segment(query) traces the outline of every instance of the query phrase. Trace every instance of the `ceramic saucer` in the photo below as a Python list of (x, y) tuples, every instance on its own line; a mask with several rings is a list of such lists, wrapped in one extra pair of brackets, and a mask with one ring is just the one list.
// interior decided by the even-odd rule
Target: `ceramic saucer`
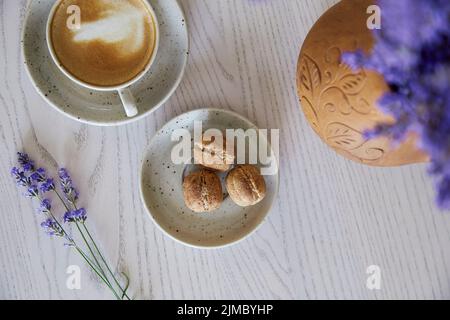
[(180, 128), (188, 130), (193, 138), (194, 121), (198, 120), (202, 121), (203, 131), (213, 127), (220, 130), (231, 129), (241, 129), (246, 130), (250, 128), (258, 129), (248, 120), (233, 112), (216, 109), (198, 109), (178, 116), (167, 123), (152, 139), (144, 155), (142, 164), (140, 184), (142, 200), (151, 218), (160, 229), (175, 240), (193, 247), (206, 248), (216, 248), (235, 243), (247, 237), (260, 226), (267, 215), (278, 192), (279, 174), (264, 176), (267, 190), (266, 196), (260, 203), (250, 207), (239, 207), (227, 196), (225, 187), (223, 188), (225, 199), (219, 209), (208, 213), (195, 213), (186, 207), (183, 197), (182, 183), (183, 177), (186, 173), (186, 164), (175, 165), (171, 159), (171, 153), (173, 148), (178, 142), (171, 139), (173, 131)]
[(108, 126), (128, 123), (142, 118), (149, 114), (163, 104), (173, 93), (179, 84), (183, 75), (189, 53), (189, 44), (188, 33), (185, 19), (182, 9), (176, 0), (148, 0), (154, 9), (156, 13), (160, 29), (160, 46), (154, 63), (148, 73), (138, 82), (131, 87), (132, 91), (136, 98), (139, 112), (135, 118), (127, 118), (116, 92), (98, 92), (81, 87), (63, 75), (51, 58), (45, 39), (46, 22), (54, 0), (34, 0), (29, 4), (28, 13), (23, 26), (22, 42), (22, 50), (25, 64), (32, 82), (37, 90), (54, 108), (73, 119), (90, 124)]

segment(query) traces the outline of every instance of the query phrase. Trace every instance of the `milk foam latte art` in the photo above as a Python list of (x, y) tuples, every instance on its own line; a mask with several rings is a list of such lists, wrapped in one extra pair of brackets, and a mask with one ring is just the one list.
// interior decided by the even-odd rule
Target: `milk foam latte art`
[[(156, 29), (155, 20), (148, 4), (143, 0), (61, 0), (57, 6), (50, 25), (50, 34), (53, 51), (61, 67), (81, 82), (98, 87), (110, 87), (119, 86), (132, 80), (145, 70), (151, 61), (156, 45)], [(69, 17), (70, 9), (77, 5), (79, 9), (81, 23), (79, 28), (69, 28), (67, 21)]]

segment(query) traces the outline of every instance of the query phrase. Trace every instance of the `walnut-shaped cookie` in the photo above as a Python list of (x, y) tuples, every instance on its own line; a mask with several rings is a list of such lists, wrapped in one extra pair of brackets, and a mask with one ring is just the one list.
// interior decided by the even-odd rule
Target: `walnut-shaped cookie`
[(227, 151), (226, 143), (226, 139), (222, 136), (221, 140), (216, 143), (214, 135), (209, 142), (203, 135), (201, 142), (196, 142), (194, 146), (194, 159), (196, 163), (208, 168), (219, 171), (224, 172), (230, 169), (231, 165), (234, 161), (234, 152), (230, 154)]
[(240, 165), (230, 171), (226, 179), (226, 185), (229, 196), (237, 205), (244, 207), (254, 205), (263, 200), (266, 194), (266, 186), (264, 178), (260, 173), (260, 169), (252, 165)]
[(204, 169), (199, 171), (192, 173), (185, 177), (183, 184), (183, 193), (186, 206), (195, 212), (201, 213), (202, 212), (210, 212), (219, 208), (223, 200), (222, 186), (219, 177), (214, 172)]

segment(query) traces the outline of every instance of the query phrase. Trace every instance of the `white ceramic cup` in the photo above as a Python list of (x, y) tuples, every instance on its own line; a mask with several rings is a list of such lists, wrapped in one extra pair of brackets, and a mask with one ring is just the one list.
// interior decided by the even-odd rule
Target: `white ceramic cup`
[(57, 0), (53, 6), (49, 14), (46, 27), (46, 40), (49, 51), (53, 60), (60, 70), (70, 79), (81, 86), (85, 87), (92, 90), (103, 91), (117, 91), (122, 102), (126, 115), (131, 118), (137, 115), (138, 111), (135, 99), (129, 87), (141, 79), (148, 71), (151, 67), (156, 57), (159, 45), (160, 34), (158, 21), (154, 10), (150, 4), (145, 0), (142, 1), (148, 8), (153, 19), (155, 30), (155, 43), (152, 55), (145, 69), (135, 77), (124, 83), (116, 86), (96, 86), (82, 81), (74, 76), (67, 70), (66, 70), (57, 57), (53, 47), (51, 36), (51, 26), (55, 12), (62, 0)]

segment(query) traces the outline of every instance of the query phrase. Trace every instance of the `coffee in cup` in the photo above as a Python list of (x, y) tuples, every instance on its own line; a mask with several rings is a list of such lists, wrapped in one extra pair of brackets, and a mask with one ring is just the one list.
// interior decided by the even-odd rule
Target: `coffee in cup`
[[(122, 90), (138, 80), (149, 68), (155, 56), (158, 45), (158, 27), (155, 14), (153, 10), (146, 0), (59, 0), (52, 9), (47, 26), (47, 33), (49, 48), (55, 61), (63, 72), (74, 81), (89, 88), (101, 90), (118, 90), (125, 106), (135, 104), (130, 91)], [(72, 15), (79, 15), (79, 24), (75, 23)]]

